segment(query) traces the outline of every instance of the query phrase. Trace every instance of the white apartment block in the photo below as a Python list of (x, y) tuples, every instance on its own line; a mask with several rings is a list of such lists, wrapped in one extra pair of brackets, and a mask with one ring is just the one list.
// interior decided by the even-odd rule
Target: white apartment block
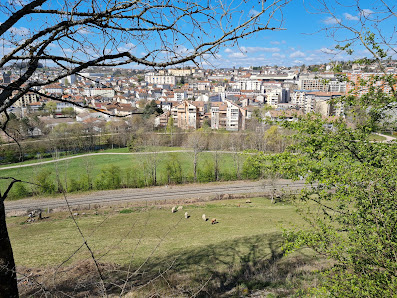
[(236, 105), (230, 102), (231, 101), (226, 101), (227, 106), (226, 117), (226, 130), (231, 131), (237, 131), (241, 128), (243, 120), (242, 118), (243, 118), (240, 112), (240, 108)]
[(300, 91), (296, 91), (292, 93), (290, 97), (291, 98), (290, 102), (299, 106), (303, 106), (305, 104), (306, 100), (306, 96), (305, 92)]
[(229, 85), (233, 88), (231, 89), (244, 90), (249, 90), (262, 91), (265, 89), (261, 86), (263, 85), (261, 80), (239, 80), (241, 81), (233, 82), (229, 83)]
[(14, 104), (14, 106), (19, 107), (26, 107), (31, 104), (39, 101), (40, 97), (38, 94), (34, 93), (27, 93), (22, 96), (22, 98), (18, 99)]
[(327, 92), (328, 90), (328, 83), (327, 85), (324, 79), (301, 79), (300, 81), (299, 79), (298, 85), (301, 90), (316, 90), (324, 92)]
[(88, 88), (84, 89), (84, 94), (86, 96), (100, 96), (109, 98), (113, 98), (115, 95), (115, 90), (114, 90), (111, 88)]
[(174, 85), (176, 84), (175, 77), (176, 76), (164, 75), (146, 74), (145, 76), (145, 80), (147, 83), (161, 85), (165, 84)]
[(168, 74), (175, 76), (189, 76), (194, 73), (195, 73), (196, 70), (194, 69), (168, 69)]
[(174, 90), (174, 100), (179, 102), (183, 102), (182, 101), (187, 99), (188, 96), (186, 91), (178, 89)]
[(334, 80), (333, 80), (329, 82), (329, 87), (328, 91), (331, 92), (345, 93), (346, 91), (346, 81), (342, 81), (342, 82)]

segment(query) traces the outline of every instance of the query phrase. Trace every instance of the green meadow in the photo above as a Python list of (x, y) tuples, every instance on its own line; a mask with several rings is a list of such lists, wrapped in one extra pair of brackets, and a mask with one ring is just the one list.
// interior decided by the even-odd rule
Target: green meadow
[[(137, 296), (146, 295), (155, 288), (161, 293), (173, 296), (188, 296), (204, 285), (211, 297), (229, 291), (237, 293), (244, 291), (253, 292), (265, 289), (275, 294), (283, 293), (289, 295), (310, 286), (317, 275), (313, 273), (322, 266), (310, 251), (301, 251), (293, 255), (285, 256), (282, 251), (282, 228), (304, 227), (303, 220), (295, 213), (295, 207), (287, 202), (271, 204), (269, 198), (253, 198), (249, 204), (243, 199), (226, 200), (196, 203), (183, 205), (183, 209), (175, 213), (171, 213), (171, 206), (146, 206), (138, 207), (126, 206), (107, 209), (80, 211), (76, 220), (96, 259), (103, 267), (103, 272), (109, 283), (121, 283), (126, 270), (137, 272), (127, 285)], [(9, 218), (8, 225), (16, 262), (21, 269), (35, 272), (35, 268), (40, 268), (51, 275), (55, 267), (61, 273), (54, 280), (59, 279), (56, 283), (74, 282), (83, 276), (78, 276), (81, 264), (91, 263), (92, 258), (74, 222), (68, 213), (49, 214), (47, 219), (27, 224), (25, 217)], [(144, 287), (136, 286), (156, 278), (159, 272), (163, 272), (168, 285), (164, 283), (163, 279), (155, 281)], [(43, 284), (54, 277), (47, 275), (48, 279), (40, 279)], [(116, 287), (110, 292), (118, 294), (120, 289)], [(218, 224), (211, 224), (211, 218), (216, 218)], [(186, 211), (191, 216), (187, 219), (183, 216)], [(206, 214), (208, 221), (202, 220), (202, 214)]]
[[(116, 173), (119, 179), (115, 186), (106, 187), (106, 189), (125, 187), (144, 187), (154, 185), (154, 165), (156, 165), (156, 184), (180, 183), (193, 182), (194, 178), (193, 165), (193, 152), (180, 152), (174, 148), (174, 152), (160, 152), (163, 151), (173, 151), (168, 148), (147, 148), (138, 154), (130, 154), (118, 155), (105, 153), (128, 153), (127, 149), (112, 149), (100, 152), (96, 155), (80, 155), (70, 159), (59, 158), (56, 162), (44, 164), (37, 164), (32, 166), (0, 170), (2, 176), (15, 177), (22, 180), (45, 185), (48, 181), (53, 186), (54, 190), (45, 194), (45, 187), (39, 192), (36, 186), (24, 184), (25, 189), (21, 191), (14, 186), (9, 199), (17, 199), (32, 195), (54, 195), (60, 184), (71, 192), (89, 190), (91, 188), (77, 187), (72, 191), (70, 187), (71, 183), (80, 184), (86, 183), (89, 178), (92, 185), (92, 189), (96, 189), (96, 181), (108, 178)], [(237, 154), (231, 153), (217, 153), (218, 157), (219, 180), (230, 180), (237, 179), (237, 167), (241, 173), (245, 156), (241, 153)], [(215, 153), (209, 152), (200, 152), (198, 156), (198, 182), (206, 182), (215, 180)], [(8, 183), (5, 179), (0, 182), (0, 186), (3, 190)], [(39, 161), (49, 161), (53, 159), (43, 159)], [(105, 171), (113, 166), (110, 172)], [(35, 163), (33, 160), (25, 163)]]

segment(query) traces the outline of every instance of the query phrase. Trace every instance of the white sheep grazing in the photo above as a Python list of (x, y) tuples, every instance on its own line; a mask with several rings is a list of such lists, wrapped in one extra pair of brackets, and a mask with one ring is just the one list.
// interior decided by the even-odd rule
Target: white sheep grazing
[(202, 217), (203, 220), (206, 221), (207, 221), (207, 218), (205, 214), (203, 214)]
[(185, 212), (185, 215), (184, 215), (187, 220), (189, 217), (190, 217), (188, 213), (189, 212)]
[(183, 206), (178, 206), (177, 211), (178, 209), (178, 211), (183, 209)]
[(172, 213), (173, 213), (177, 212), (177, 208), (175, 205), (172, 209)]

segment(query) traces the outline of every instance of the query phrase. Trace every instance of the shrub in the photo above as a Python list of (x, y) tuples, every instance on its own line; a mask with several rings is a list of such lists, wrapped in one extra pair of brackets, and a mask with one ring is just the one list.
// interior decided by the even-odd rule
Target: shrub
[(36, 177), (36, 182), (39, 186), (38, 187), (38, 192), (44, 194), (51, 194), (55, 192), (56, 188), (54, 182), (50, 179), (51, 171), (46, 169), (39, 172)]
[(10, 198), (13, 199), (18, 199), (27, 197), (31, 195), (31, 193), (26, 187), (24, 184), (25, 183), (16, 183), (12, 190), (12, 192), (10, 192)]
[(115, 189), (120, 188), (121, 184), (121, 178), (120, 173), (121, 171), (119, 167), (112, 165), (110, 165), (103, 168), (102, 168), (101, 172), (97, 177), (95, 183), (96, 188), (101, 190), (108, 189)]

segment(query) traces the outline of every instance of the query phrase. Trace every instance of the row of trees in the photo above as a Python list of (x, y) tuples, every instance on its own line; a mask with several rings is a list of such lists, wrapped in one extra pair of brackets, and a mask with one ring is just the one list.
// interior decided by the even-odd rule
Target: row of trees
[[(258, 130), (235, 133), (212, 131), (208, 128), (201, 130), (197, 133), (186, 132), (172, 126), (164, 130), (154, 130), (148, 121), (138, 116), (132, 119), (93, 123), (75, 123), (71, 124), (61, 123), (51, 128), (45, 127), (43, 123), (40, 124), (46, 134), (38, 139), (30, 139), (19, 143), (20, 148), (15, 144), (6, 144), (0, 148), (0, 155), (3, 163), (8, 163), (40, 157), (49, 157), (56, 153), (65, 154), (87, 152), (108, 148), (122, 148), (127, 147), (132, 151), (139, 151), (142, 147), (165, 146), (191, 147), (190, 135), (196, 136), (202, 134), (200, 145), (204, 150), (224, 150), (241, 151), (249, 149), (270, 152), (281, 152), (289, 143), (285, 136), (289, 132), (276, 126), (259, 125)], [(31, 121), (41, 121), (25, 118), (10, 120), (10, 131), (21, 132), (21, 126), (28, 126)], [(15, 134), (17, 140), (23, 136)]]
[[(140, 156), (138, 161), (132, 165), (121, 168), (112, 164), (105, 166), (98, 172), (93, 159), (84, 159), (81, 170), (78, 175), (68, 173), (68, 164), (60, 165), (54, 169), (45, 168), (33, 171), (30, 185), (19, 183), (12, 189), (9, 195), (10, 199), (18, 199), (35, 195), (49, 195), (57, 193), (62, 193), (65, 189), (68, 193), (96, 190), (106, 190), (124, 188), (138, 188), (159, 185), (198, 182), (227, 181), (239, 179), (254, 179), (267, 178), (268, 173), (252, 170), (257, 167), (255, 155), (245, 154), (239, 152), (224, 154), (216, 151), (205, 155), (201, 152), (183, 153), (170, 153), (161, 155), (155, 152)], [(61, 167), (66, 169), (59, 172)]]

